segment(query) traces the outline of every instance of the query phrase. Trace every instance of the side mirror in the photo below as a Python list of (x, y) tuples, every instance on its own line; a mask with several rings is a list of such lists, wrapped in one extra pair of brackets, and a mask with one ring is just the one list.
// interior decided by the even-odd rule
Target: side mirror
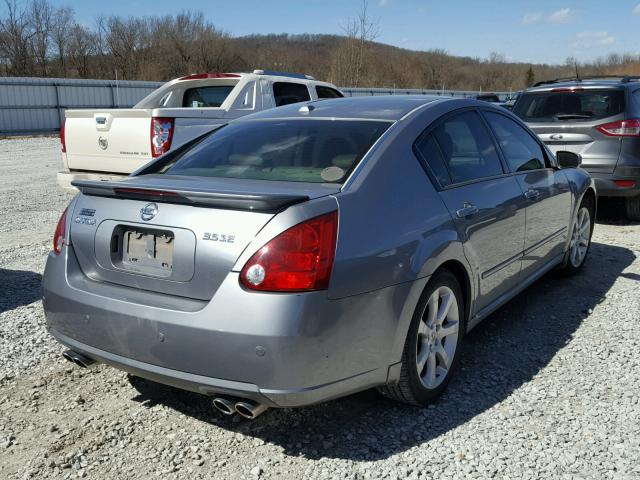
[(557, 161), (561, 168), (576, 168), (580, 166), (582, 162), (582, 158), (581, 155), (572, 152), (566, 151), (557, 151), (556, 154)]

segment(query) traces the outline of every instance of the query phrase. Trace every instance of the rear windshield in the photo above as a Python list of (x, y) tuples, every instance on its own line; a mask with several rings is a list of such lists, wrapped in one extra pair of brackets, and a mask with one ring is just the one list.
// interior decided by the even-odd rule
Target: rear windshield
[(512, 111), (526, 122), (592, 121), (620, 114), (624, 111), (624, 91), (610, 89), (608, 90), (589, 90), (569, 92), (553, 92), (525, 93), (520, 96)]
[(270, 120), (266, 121), (249, 121), (230, 124), (216, 131), (179, 157), (164, 173), (175, 175), (301, 182), (332, 183), (342, 183), (372, 145), (389, 126), (390, 122), (369, 121), (322, 120)]
[(192, 88), (185, 90), (183, 98), (183, 107), (193, 108), (214, 107), (220, 107), (235, 86), (231, 85), (219, 85), (217, 86), (208, 86)]

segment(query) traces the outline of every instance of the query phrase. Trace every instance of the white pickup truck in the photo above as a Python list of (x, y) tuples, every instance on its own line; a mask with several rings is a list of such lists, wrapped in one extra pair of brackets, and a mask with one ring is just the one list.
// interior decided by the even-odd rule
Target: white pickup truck
[(58, 173), (58, 184), (64, 188), (72, 188), (70, 181), (78, 179), (112, 179), (124, 176), (136, 170), (151, 160), (235, 118), (259, 111), (293, 103), (318, 99), (343, 97), (342, 93), (332, 84), (318, 81), (308, 75), (256, 70), (252, 73), (207, 73), (190, 75), (170, 81), (146, 97), (131, 109), (67, 110), (60, 134), (64, 170)]

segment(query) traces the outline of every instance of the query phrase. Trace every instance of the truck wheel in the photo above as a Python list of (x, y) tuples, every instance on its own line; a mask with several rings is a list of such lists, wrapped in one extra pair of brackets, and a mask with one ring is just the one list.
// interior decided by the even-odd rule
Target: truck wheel
[(397, 384), (378, 388), (381, 394), (397, 401), (414, 405), (423, 406), (437, 399), (445, 389), (458, 364), (464, 331), (465, 319), (465, 307), (461, 289), (454, 275), (445, 269), (434, 275), (423, 292), (410, 325), (403, 352), (400, 379)]
[(625, 204), (626, 215), (629, 220), (636, 221), (640, 221), (640, 196), (635, 196), (637, 197), (627, 198)]

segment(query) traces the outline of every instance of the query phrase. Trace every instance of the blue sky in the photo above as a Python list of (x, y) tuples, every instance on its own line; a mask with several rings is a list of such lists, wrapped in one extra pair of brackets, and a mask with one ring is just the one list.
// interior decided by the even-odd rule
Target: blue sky
[[(484, 58), (495, 51), (512, 60), (531, 62), (562, 63), (569, 56), (575, 56), (580, 62), (611, 53), (640, 53), (640, 0), (518, 0), (498, 1), (450, 0), (445, 2), (428, 0), (370, 0), (370, 15), (379, 21), (380, 31), (379, 41), (415, 50), (442, 48), (452, 54)], [(283, 0), (279, 1), (251, 0), (222, 1), (172, 0), (112, 0), (105, 2), (90, 0), (52, 0), (53, 4), (71, 6), (82, 23), (92, 24), (96, 15), (159, 15), (172, 14), (182, 9), (201, 10), (217, 26), (234, 35), (257, 33), (340, 33), (340, 26), (347, 17), (355, 15), (361, 0)]]

